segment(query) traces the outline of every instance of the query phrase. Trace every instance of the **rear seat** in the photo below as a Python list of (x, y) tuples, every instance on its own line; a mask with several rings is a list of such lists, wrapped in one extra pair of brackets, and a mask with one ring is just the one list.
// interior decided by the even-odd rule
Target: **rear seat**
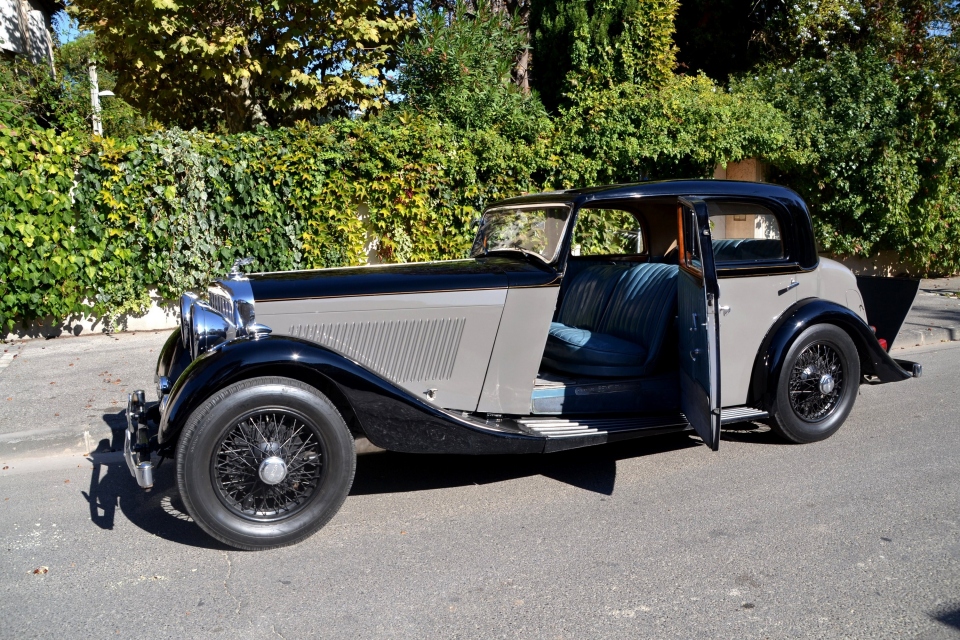
[(718, 239), (713, 241), (714, 254), (716, 262), (742, 261), (776, 259), (783, 257), (782, 241), (773, 239), (736, 239)]
[(577, 275), (566, 292), (556, 323), (552, 323), (543, 360), (548, 367), (571, 375), (616, 377), (643, 376), (653, 372), (677, 312), (677, 266), (664, 264), (641, 264), (637, 265), (601, 265), (589, 267)]

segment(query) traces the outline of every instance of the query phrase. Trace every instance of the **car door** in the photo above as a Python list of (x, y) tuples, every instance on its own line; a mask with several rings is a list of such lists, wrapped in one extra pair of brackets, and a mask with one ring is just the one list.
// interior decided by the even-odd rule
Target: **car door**
[(679, 258), (678, 297), (678, 325), (680, 357), (681, 410), (700, 437), (714, 451), (718, 450), (720, 435), (720, 379), (718, 303), (719, 293), (707, 207), (702, 200), (691, 198), (680, 198), (678, 206), (679, 246), (681, 250)]

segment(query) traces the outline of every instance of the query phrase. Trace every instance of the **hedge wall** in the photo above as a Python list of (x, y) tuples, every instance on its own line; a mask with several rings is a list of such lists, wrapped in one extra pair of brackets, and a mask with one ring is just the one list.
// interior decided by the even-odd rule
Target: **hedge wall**
[[(339, 122), (224, 136), (176, 129), (151, 134), (126, 147), (106, 138), (95, 143), (49, 130), (0, 128), (0, 323), (7, 330), (18, 322), (51, 315), (61, 319), (77, 313), (116, 315), (144, 311), (150, 287), (171, 300), (187, 289), (203, 289), (210, 280), (225, 273), (235, 257), (253, 256), (255, 270), (276, 270), (365, 264), (370, 237), (383, 261), (431, 260), (464, 255), (472, 238), (472, 221), (487, 202), (540, 187), (533, 177), (545, 157), (537, 143), (507, 141), (495, 133), (462, 133), (432, 118), (402, 114), (397, 122)], [(359, 204), (366, 204), (370, 214), (362, 221), (357, 214)]]
[[(616, 181), (710, 175), (714, 164), (751, 156), (799, 158), (788, 121), (768, 104), (719, 90), (711, 81), (686, 78), (657, 91), (631, 86), (584, 96), (563, 118), (538, 120), (520, 134), (499, 129), (463, 130), (439, 117), (398, 107), (367, 121), (346, 120), (228, 135), (174, 129), (153, 133), (126, 144), (40, 129), (0, 127), (0, 325), (9, 330), (18, 322), (46, 316), (62, 318), (81, 313), (111, 316), (144, 311), (151, 287), (170, 300), (186, 289), (202, 289), (212, 278), (225, 274), (235, 257), (254, 256), (257, 271), (363, 264), (371, 241), (384, 262), (434, 260), (466, 255), (473, 233), (472, 222), (488, 202), (525, 192)], [(358, 219), (359, 204), (365, 204), (369, 215)]]

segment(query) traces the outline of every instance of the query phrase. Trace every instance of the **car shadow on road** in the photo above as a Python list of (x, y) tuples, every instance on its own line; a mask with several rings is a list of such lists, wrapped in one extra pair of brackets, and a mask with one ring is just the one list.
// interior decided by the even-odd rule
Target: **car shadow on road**
[(729, 441), (750, 444), (758, 444), (787, 446), (791, 444), (772, 431), (769, 425), (758, 422), (742, 422), (730, 424), (723, 426), (721, 433), (721, 441)]
[[(616, 484), (617, 462), (672, 451), (704, 446), (697, 437), (687, 432), (632, 440), (550, 454), (478, 456), (410, 454), (384, 452), (359, 456), (351, 495), (389, 494), (487, 484), (541, 475), (584, 490), (611, 496)], [(148, 492), (139, 488), (122, 458), (125, 423), (125, 410), (102, 416), (113, 432), (112, 440), (103, 439), (90, 455), (92, 465), (89, 490), (81, 492), (88, 505), (91, 523), (107, 531), (114, 528), (118, 510), (132, 523), (149, 533), (176, 543), (197, 547), (224, 550), (228, 549), (204, 533), (187, 514), (176, 487), (175, 462), (167, 461), (154, 471), (154, 488)], [(723, 440), (762, 444), (783, 444), (764, 425), (744, 424), (724, 427)]]
[(618, 461), (703, 445), (696, 439), (684, 433), (639, 439), (549, 454), (477, 456), (410, 454), (383, 452), (358, 457), (357, 469), (351, 495), (363, 495), (410, 492), (473, 485), (481, 485), (540, 475), (589, 491), (611, 496), (615, 486)]
[(941, 623), (954, 628), (960, 630), (960, 606), (955, 606), (951, 607), (946, 607), (935, 613), (931, 617)]
[(114, 529), (117, 509), (131, 522), (145, 531), (170, 541), (190, 546), (222, 550), (229, 549), (203, 532), (186, 513), (176, 486), (175, 465), (172, 460), (164, 461), (154, 474), (154, 487), (148, 492), (140, 488), (131, 474), (122, 456), (126, 420), (124, 411), (112, 414), (104, 414), (103, 419), (113, 430), (112, 440), (103, 439), (89, 457), (92, 463), (89, 490), (81, 492), (89, 507), (91, 523), (102, 529), (110, 530)]

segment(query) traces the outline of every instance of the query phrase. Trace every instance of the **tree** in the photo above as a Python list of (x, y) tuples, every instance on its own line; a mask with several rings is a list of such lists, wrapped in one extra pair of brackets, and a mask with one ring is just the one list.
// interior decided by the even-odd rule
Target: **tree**
[(680, 5), (676, 19), (676, 31), (674, 39), (678, 49), (677, 62), (680, 70), (692, 74), (702, 71), (715, 80), (724, 82), (731, 73), (746, 72), (759, 62), (766, 50), (760, 41), (760, 35), (782, 5), (766, 0), (684, 0)]
[[(92, 133), (92, 112), (88, 66), (91, 60), (102, 62), (94, 36), (88, 33), (55, 48), (54, 55), (57, 77), (51, 75), (47, 64), (33, 64), (22, 57), (0, 62), (0, 121), (10, 126), (38, 126), (86, 136)], [(152, 124), (122, 98), (116, 97), (102, 101), (101, 117), (106, 135), (122, 139), (133, 137), (153, 128)], [(111, 73), (100, 73), (99, 86), (101, 90), (114, 90), (115, 80)]]
[(532, 85), (539, 93), (546, 107), (553, 111), (570, 102), (563, 96), (582, 87), (606, 88), (625, 83), (640, 85), (663, 83), (671, 77), (675, 64), (676, 50), (672, 40), (678, 0), (531, 0), (530, 28), (533, 51)]
[(116, 92), (163, 123), (240, 131), (265, 123), (274, 126), (356, 110), (364, 111), (384, 105), (388, 70), (394, 65), (396, 45), (415, 22), (412, 16), (402, 13), (398, 5), (375, 0), (236, 0), (73, 0), (68, 9), (83, 28), (92, 30), (117, 80)]
[(421, 112), (430, 112), (464, 130), (502, 130), (509, 135), (531, 139), (546, 123), (546, 114), (536, 97), (528, 95), (514, 83), (515, 62), (526, 52), (526, 30), (519, 16), (509, 14), (496, 4), (479, 1), (471, 6), (460, 3), (449, 9), (434, 9), (424, 5), (418, 10), (419, 26), (417, 32), (403, 43), (399, 50), (400, 68), (397, 88), (403, 96), (403, 104)]
[(689, 73), (703, 72), (718, 81), (725, 82), (730, 75), (748, 72), (758, 65), (767, 63), (785, 67), (804, 59), (826, 59), (835, 53), (850, 51), (859, 52), (869, 47), (881, 55), (888, 55), (895, 65), (943, 54), (957, 21), (958, 5), (952, 0), (804, 0), (786, 4), (779, 0), (685, 0), (678, 11), (675, 41), (679, 49), (678, 62), (681, 68)]
[[(798, 190), (812, 207), (821, 248), (843, 254), (870, 255), (881, 249), (893, 249), (928, 271), (955, 271), (960, 265), (960, 107), (960, 22), (957, 4), (951, 0), (901, 0), (861, 4), (850, 16), (850, 29), (833, 28), (831, 19), (807, 19), (806, 36), (776, 51), (769, 62), (732, 81), (734, 89), (758, 92), (788, 116), (809, 159), (804, 162), (774, 162), (774, 179)], [(789, 18), (779, 24), (804, 24), (804, 20)]]

